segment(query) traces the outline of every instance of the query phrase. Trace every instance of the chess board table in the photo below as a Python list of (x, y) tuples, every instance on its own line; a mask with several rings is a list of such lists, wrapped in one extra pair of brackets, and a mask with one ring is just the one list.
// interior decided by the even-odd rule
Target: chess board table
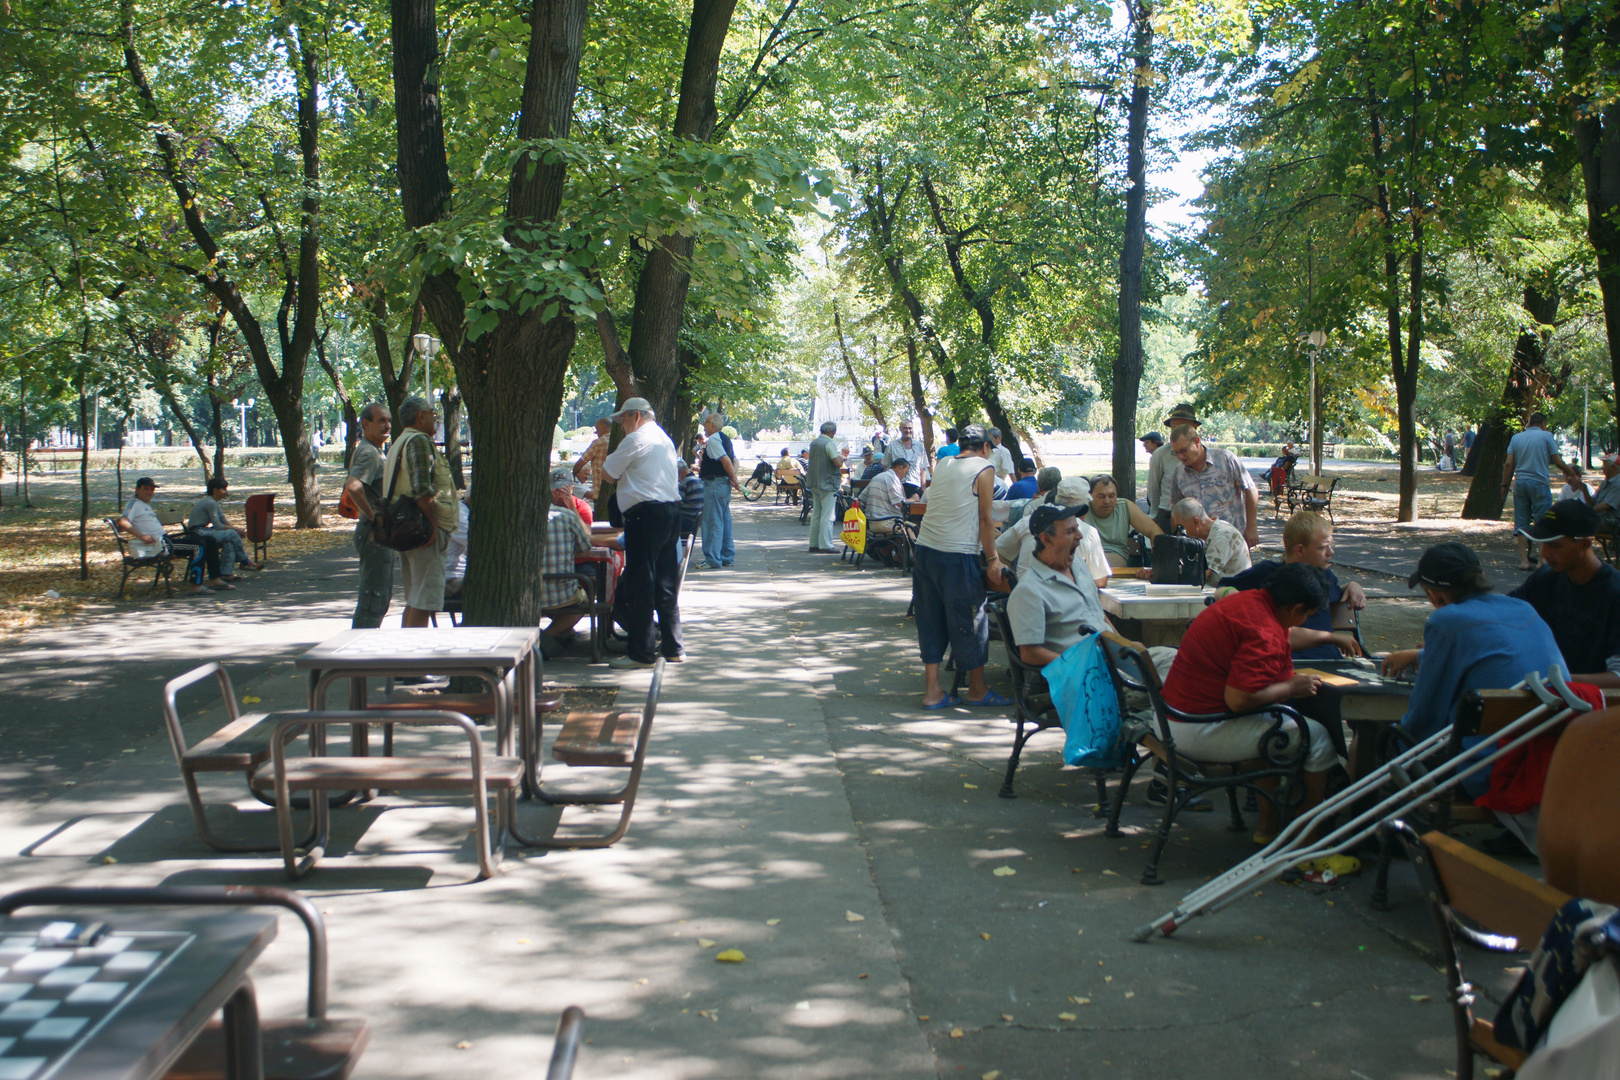
[(1208, 604), (1215, 590), (1205, 588), (1164, 595), (1148, 589), (1149, 582), (1130, 578), (1115, 578), (1099, 592), (1103, 609), (1113, 620), (1117, 630), (1121, 635), (1148, 646), (1178, 646), (1187, 627)]
[[(103, 908), (91, 916), (0, 917), (0, 1080), (156, 1080), (171, 1068), (217, 1010), (224, 1008), (229, 1080), (262, 1080), (258, 1013), (248, 969), (276, 934), (276, 917), (253, 912), (166, 913)], [(50, 931), (70, 924), (81, 927), (104, 921), (111, 929), (96, 943), (78, 948), (62, 944)]]

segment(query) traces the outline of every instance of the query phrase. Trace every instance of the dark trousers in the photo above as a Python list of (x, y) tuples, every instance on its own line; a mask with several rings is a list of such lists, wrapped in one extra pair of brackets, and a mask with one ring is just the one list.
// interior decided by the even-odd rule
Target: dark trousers
[(1172, 519), (1172, 514), (1170, 510), (1159, 510), (1154, 515), (1154, 523), (1166, 534), (1173, 534)]
[(175, 543), (199, 547), (205, 568), (205, 580), (215, 580), (221, 577), (220, 544), (216, 538), (199, 533), (185, 532), (172, 538)]
[[(683, 652), (676, 593), (679, 583), (678, 537), (681, 505), (677, 502), (642, 502), (624, 513), (624, 568), (615, 591), (614, 618), (627, 631), (627, 656), (642, 662), (653, 662), (659, 653), (670, 658)], [(652, 623), (655, 611), (659, 622), (656, 632)]]

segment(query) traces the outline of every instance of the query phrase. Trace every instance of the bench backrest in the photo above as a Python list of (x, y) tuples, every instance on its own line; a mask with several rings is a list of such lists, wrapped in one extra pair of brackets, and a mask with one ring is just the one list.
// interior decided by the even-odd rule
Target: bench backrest
[(1521, 717), (1541, 703), (1529, 690), (1494, 689), (1471, 691), (1466, 694), (1458, 707), (1455, 724), (1456, 733), (1465, 736), (1494, 734)]
[(1560, 907), (1570, 899), (1568, 895), (1436, 830), (1422, 836), (1435, 873), (1444, 888), (1452, 910), (1493, 932), (1516, 937), (1523, 949), (1533, 948)]
[(1326, 488), (1330, 489), (1337, 483), (1339, 478), (1307, 473), (1296, 473), (1293, 478), (1295, 485), (1304, 487)]

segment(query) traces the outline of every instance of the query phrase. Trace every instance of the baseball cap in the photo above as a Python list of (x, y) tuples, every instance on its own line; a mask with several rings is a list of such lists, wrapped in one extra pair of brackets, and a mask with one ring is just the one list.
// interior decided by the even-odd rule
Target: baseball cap
[(1611, 463), (1620, 462), (1620, 453), (1606, 453), (1600, 455), (1600, 461)]
[(1152, 431), (1139, 437), (1138, 441), (1144, 442), (1151, 441), (1158, 443), (1162, 445), (1165, 441), (1161, 433), (1157, 431)]
[(1042, 503), (1030, 516), (1030, 530), (1032, 534), (1038, 535), (1047, 531), (1053, 523), (1077, 515), (1077, 507), (1050, 503)]
[(1090, 487), (1084, 477), (1076, 476), (1062, 479), (1056, 486), (1054, 494), (1054, 501), (1063, 505), (1077, 507), (1083, 505), (1090, 506)]
[(1556, 503), (1527, 528), (1519, 530), (1522, 535), (1536, 542), (1547, 542), (1565, 538), (1582, 538), (1594, 536), (1598, 530), (1600, 523), (1597, 513), (1581, 499), (1566, 499)]
[(550, 487), (554, 489), (565, 487), (572, 488), (574, 480), (571, 469), (565, 465), (560, 465), (552, 469), (550, 473)]
[(1427, 549), (1421, 557), (1416, 571), (1408, 577), (1409, 588), (1421, 584), (1448, 588), (1461, 586), (1472, 571), (1477, 570), (1480, 565), (1476, 554), (1464, 544), (1452, 541), (1434, 545)]
[(969, 424), (958, 430), (957, 445), (971, 449), (987, 441), (984, 426), (977, 424)]
[(617, 420), (628, 412), (653, 413), (652, 407), (647, 399), (640, 397), (632, 397), (624, 402), (614, 413), (610, 414), (609, 419)]
[(1179, 424), (1198, 426), (1201, 422), (1197, 419), (1195, 406), (1190, 403), (1181, 403), (1174, 406), (1167, 416), (1165, 422), (1167, 426), (1175, 426)]
[(137, 479), (135, 482), (135, 488), (146, 487), (151, 487), (155, 489), (157, 486), (154, 480), (149, 476), (144, 476)]

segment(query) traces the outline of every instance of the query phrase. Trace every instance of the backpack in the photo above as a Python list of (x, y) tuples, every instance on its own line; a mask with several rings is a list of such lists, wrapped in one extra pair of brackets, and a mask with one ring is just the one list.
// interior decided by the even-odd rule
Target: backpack
[(1203, 585), (1208, 575), (1204, 541), (1183, 535), (1162, 534), (1153, 538), (1151, 560), (1151, 583), (1158, 584)]
[[(375, 512), (372, 521), (372, 540), (383, 547), (398, 551), (408, 551), (425, 546), (436, 538), (437, 526), (421, 509), (416, 500), (406, 495), (391, 497), (401, 460), (403, 447), (413, 433), (408, 432), (391, 446), (385, 464), (386, 481), (382, 499), (374, 507)], [(415, 435), (425, 438), (418, 430)]]

